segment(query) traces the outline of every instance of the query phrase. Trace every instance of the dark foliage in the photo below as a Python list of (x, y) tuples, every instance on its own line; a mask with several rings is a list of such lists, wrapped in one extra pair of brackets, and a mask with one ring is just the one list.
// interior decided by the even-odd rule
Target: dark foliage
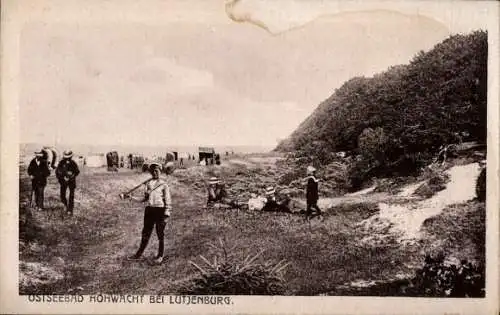
[(412, 280), (414, 293), (419, 296), (440, 297), (485, 297), (485, 269), (483, 265), (474, 265), (465, 260), (461, 261), (460, 265), (446, 265), (444, 262), (444, 256), (433, 258), (427, 255), (424, 266), (421, 269), (417, 270), (415, 278)]
[(420, 52), (409, 64), (392, 67), (386, 71), (371, 78), (356, 77), (346, 82), (331, 96), (317, 107), (314, 113), (305, 120), (292, 135), (277, 147), (277, 151), (296, 151), (297, 156), (308, 156), (322, 164), (326, 164), (332, 160), (332, 152), (344, 151), (353, 152), (362, 156), (352, 168), (350, 181), (353, 187), (371, 176), (395, 176), (415, 172), (423, 165), (428, 164), (442, 145), (464, 141), (475, 141), (484, 142), (486, 138), (487, 78), (487, 32), (477, 31), (467, 35), (455, 35), (448, 38), (426, 53)]

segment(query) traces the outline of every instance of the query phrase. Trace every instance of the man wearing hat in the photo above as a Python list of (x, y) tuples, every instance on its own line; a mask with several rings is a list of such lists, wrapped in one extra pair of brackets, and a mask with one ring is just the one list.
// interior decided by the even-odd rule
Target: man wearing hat
[(226, 197), (227, 195), (225, 188), (217, 177), (214, 176), (209, 179), (208, 184), (208, 194), (207, 207), (211, 207), (212, 206), (216, 203), (222, 203)]
[(130, 260), (139, 260), (146, 248), (153, 230), (155, 227), (159, 243), (158, 253), (153, 262), (156, 264), (162, 264), (164, 257), (164, 231), (166, 224), (166, 219), (170, 216), (171, 208), (171, 197), (169, 188), (167, 183), (159, 177), (161, 172), (161, 165), (157, 163), (150, 163), (149, 170), (153, 178), (147, 182), (145, 194), (143, 199), (134, 199), (143, 202), (147, 202), (144, 214), (144, 223), (142, 231), (142, 236), (140, 246), (136, 253), (128, 258)]
[(312, 166), (307, 166), (307, 173), (308, 177), (305, 179), (307, 180), (306, 195), (307, 202), (306, 215), (308, 217), (312, 216), (313, 209), (317, 215), (321, 215), (322, 213), (320, 209), (317, 204), (319, 197), (318, 188), (318, 184), (319, 180), (316, 177), (316, 169)]
[(280, 202), (277, 201), (276, 194), (274, 187), (270, 186), (268, 187), (267, 187), (265, 192), (266, 196), (266, 202), (263, 208), (262, 207), (262, 211), (277, 212), (286, 212), (291, 213), (291, 211), (288, 206), (288, 204), (289, 200), (286, 199)]
[(47, 162), (43, 157), (44, 155), (42, 151), (38, 151), (40, 152), (35, 152), (35, 158), (32, 159), (28, 167), (28, 173), (32, 181), (32, 195), (34, 191), (36, 207), (39, 210), (43, 210), (44, 206), (44, 190), (46, 186), (47, 182), (47, 178), (50, 174), (50, 170)]
[[(64, 151), (63, 156), (56, 169), (56, 176), (59, 182), (60, 186), (60, 196), (61, 200), (65, 206), (68, 214), (73, 214), (74, 204), (74, 194), (76, 186), (76, 178), (80, 172), (78, 166), (75, 161), (72, 160), (73, 152), (71, 151)], [(69, 201), (66, 197), (66, 192), (69, 187)]]

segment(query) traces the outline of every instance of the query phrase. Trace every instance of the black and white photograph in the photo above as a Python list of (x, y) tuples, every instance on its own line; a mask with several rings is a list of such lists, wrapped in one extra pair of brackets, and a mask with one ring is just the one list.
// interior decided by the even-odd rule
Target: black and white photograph
[[(498, 229), (498, 62), (498, 18), (499, 2), (479, 1), (369, 2), (228, 0), (186, 1), (3, 1), (2, 44), (14, 43), (12, 63), (3, 67), (2, 81), (10, 84), (12, 96), (2, 98), (2, 155), (11, 157), (2, 162), (2, 257), (2, 296), (6, 303), (6, 291), (27, 305), (25, 313), (71, 304), (65, 312), (94, 312), (92, 307), (106, 307), (110, 311), (149, 313), (148, 307), (167, 314), (176, 306), (176, 312), (275, 312), (278, 299), (311, 305), (295, 307), (281, 303), (283, 313), (350, 313), (357, 308), (327, 308), (326, 303), (342, 298), (406, 298), (410, 301), (447, 302), (441, 311), (461, 312), (453, 304), (469, 301), (467, 313), (496, 314), (498, 310)], [(269, 298), (254, 308), (241, 309), (245, 297)], [(388, 301), (384, 312), (397, 312)], [(378, 312), (364, 303), (363, 312)], [(12, 304), (5, 312), (17, 312)]]

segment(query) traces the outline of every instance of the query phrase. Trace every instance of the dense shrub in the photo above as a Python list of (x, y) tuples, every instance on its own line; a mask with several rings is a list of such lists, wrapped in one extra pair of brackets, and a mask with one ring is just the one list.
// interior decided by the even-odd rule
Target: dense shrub
[[(426, 53), (420, 52), (409, 64), (392, 67), (386, 71), (371, 78), (357, 77), (346, 82), (318, 107), (286, 140), (279, 144), (276, 151), (295, 151), (298, 156), (306, 156), (319, 163), (326, 164), (333, 158), (332, 152), (345, 151), (359, 153), (367, 162), (361, 162), (352, 169), (351, 182), (355, 185), (371, 176), (380, 176), (416, 172), (434, 158), (442, 145), (464, 141), (475, 141), (484, 142), (486, 138), (487, 53), (488, 55), (487, 32), (477, 31), (467, 35), (457, 35), (451, 36)], [(370, 171), (363, 171), (362, 167), (368, 167)], [(457, 134), (463, 135), (458, 139)]]
[(485, 297), (485, 265), (474, 265), (466, 260), (462, 260), (460, 265), (445, 264), (444, 256), (433, 258), (427, 256), (423, 267), (417, 270), (416, 275), (412, 282), (415, 295), (434, 297)]

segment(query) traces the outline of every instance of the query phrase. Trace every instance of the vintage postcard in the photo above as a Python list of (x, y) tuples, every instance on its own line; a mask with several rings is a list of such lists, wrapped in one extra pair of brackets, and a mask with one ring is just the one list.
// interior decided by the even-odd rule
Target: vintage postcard
[(238, 0), (154, 0), (140, 1), (6, 0), (1, 2), (1, 111), (1, 313), (235, 314), (498, 314), (498, 232), (499, 3), (494, 1), (402, 1)]

